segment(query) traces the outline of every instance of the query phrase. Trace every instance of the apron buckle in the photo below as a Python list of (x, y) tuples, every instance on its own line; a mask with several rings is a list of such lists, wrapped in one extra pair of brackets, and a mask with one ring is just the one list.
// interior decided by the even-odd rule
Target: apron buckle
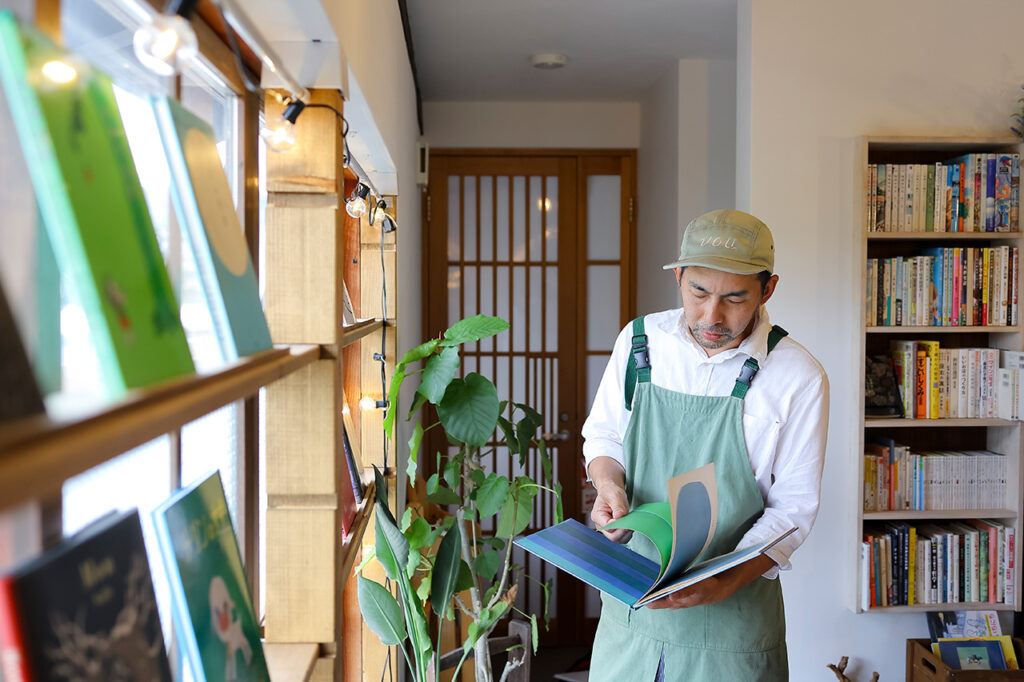
[(637, 370), (643, 369), (647, 369), (651, 367), (648, 349), (645, 346), (632, 352), (635, 360)]

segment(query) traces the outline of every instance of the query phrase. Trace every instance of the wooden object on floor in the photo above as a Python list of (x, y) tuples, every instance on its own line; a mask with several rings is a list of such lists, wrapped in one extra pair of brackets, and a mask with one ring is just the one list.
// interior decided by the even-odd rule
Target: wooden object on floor
[[(849, 657), (843, 655), (838, 664), (828, 664), (826, 667), (831, 670), (841, 682), (855, 682), (844, 674), (848, 665)], [(877, 682), (879, 678), (879, 674), (877, 672), (873, 672), (869, 682)]]

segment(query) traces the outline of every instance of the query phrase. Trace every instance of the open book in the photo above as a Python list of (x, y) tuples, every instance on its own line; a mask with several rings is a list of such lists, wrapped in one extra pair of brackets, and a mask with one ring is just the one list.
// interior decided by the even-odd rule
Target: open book
[(792, 528), (764, 542), (696, 563), (696, 559), (706, 550), (714, 535), (717, 523), (718, 501), (713, 462), (667, 481), (669, 503), (646, 503), (607, 525), (603, 529), (628, 529), (646, 536), (658, 550), (660, 565), (572, 519), (525, 537), (515, 540), (515, 544), (635, 609), (754, 558), (796, 530)]

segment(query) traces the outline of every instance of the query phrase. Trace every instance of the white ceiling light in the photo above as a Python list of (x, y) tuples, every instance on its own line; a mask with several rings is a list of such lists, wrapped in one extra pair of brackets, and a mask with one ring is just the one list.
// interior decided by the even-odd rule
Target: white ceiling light
[(530, 60), (533, 67), (540, 69), (549, 70), (561, 68), (566, 65), (568, 60), (566, 55), (558, 53), (537, 53), (532, 55)]

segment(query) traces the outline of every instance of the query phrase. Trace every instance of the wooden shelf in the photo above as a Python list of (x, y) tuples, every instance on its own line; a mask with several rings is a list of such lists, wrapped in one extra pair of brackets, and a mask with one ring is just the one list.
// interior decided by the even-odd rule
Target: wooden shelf
[(1011, 604), (982, 602), (955, 603), (917, 604), (912, 605), (881, 607), (872, 607), (867, 610), (863, 610), (859, 612), (866, 613), (885, 612), (889, 613), (896, 612), (917, 613), (941, 610), (980, 610), (1013, 611), (1015, 607)]
[(864, 328), (867, 334), (902, 334), (911, 333), (915, 334), (958, 333), (1016, 333), (1022, 329), (1018, 326), (869, 326)]
[(863, 512), (864, 521), (900, 520), (957, 519), (990, 518), (1003, 519), (1013, 519), (1017, 518), (1017, 513), (1009, 509), (979, 509), (975, 510), (903, 510), (875, 512)]
[(263, 648), (270, 678), (275, 682), (307, 682), (311, 677), (314, 666), (319, 653), (319, 645), (315, 643), (289, 643), (263, 642)]
[(340, 346), (344, 347), (376, 331), (382, 327), (384, 322), (378, 319), (373, 319), (360, 322), (353, 325), (344, 327)]
[(985, 427), (1014, 426), (1020, 423), (1019, 421), (996, 418), (918, 419), (894, 418), (874, 419), (864, 419), (864, 428), (934, 428), (967, 427)]
[(350, 576), (353, 565), (362, 545), (362, 539), (373, 511), (376, 491), (374, 481), (365, 486), (364, 500), (358, 510), (350, 533), (344, 538), (341, 549), (341, 557), (339, 565), (340, 574), (346, 581)]
[(959, 241), (982, 240), (1017, 240), (1023, 235), (1019, 232), (884, 232), (870, 232), (865, 234), (868, 241), (933, 240), (946, 240)]
[(64, 480), (196, 419), (224, 405), (250, 396), (263, 386), (316, 361), (321, 355), (320, 346), (304, 345), (277, 348), (244, 358), (215, 373), (194, 375), (131, 393), (119, 403), (63, 414), (22, 421), (0, 430), (0, 508), (9, 507), (36, 497), (49, 495), (56, 491)]

